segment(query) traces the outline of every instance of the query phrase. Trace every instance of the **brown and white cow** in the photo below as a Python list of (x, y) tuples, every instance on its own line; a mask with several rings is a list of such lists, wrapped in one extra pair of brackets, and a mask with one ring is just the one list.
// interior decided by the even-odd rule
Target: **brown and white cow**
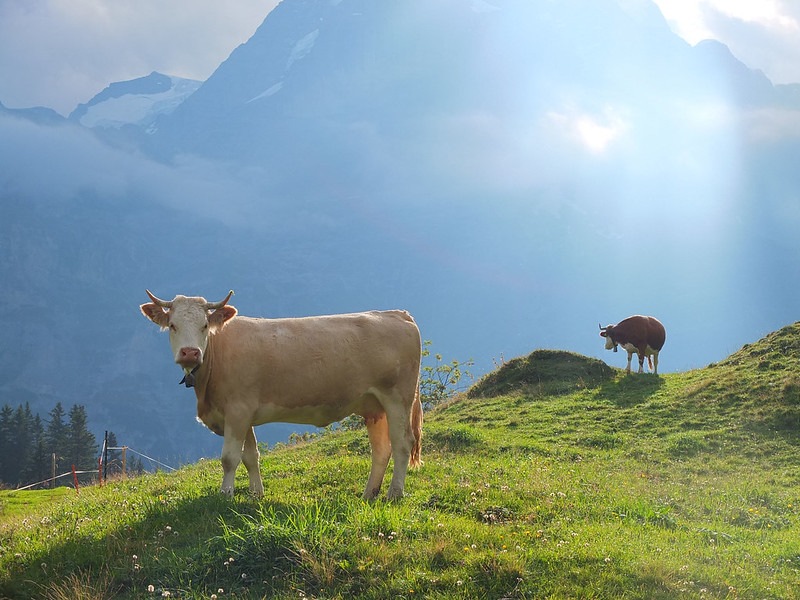
[(650, 369), (657, 374), (659, 352), (663, 348), (666, 337), (665, 328), (658, 319), (648, 316), (635, 315), (627, 318), (615, 325), (609, 325), (605, 327), (600, 326), (600, 335), (606, 339), (605, 349), (617, 351), (617, 346), (621, 346), (628, 352), (628, 358), (626, 371), (630, 374), (632, 356), (634, 352), (638, 355), (639, 365), (639, 373), (643, 372), (644, 357), (648, 358)]
[(235, 471), (242, 461), (248, 471), (251, 493), (263, 495), (263, 486), (258, 464), (259, 456), (253, 426), (276, 421), (324, 426), (355, 413), (364, 417), (372, 452), (371, 470), (363, 497), (371, 500), (379, 495), (390, 456), (395, 462), (387, 499), (402, 498), (407, 467), (420, 465), (422, 410), (419, 398), (421, 343), (419, 329), (408, 312), (397, 310), (299, 318), (266, 319), (237, 316), (237, 309), (227, 304), (233, 292), (220, 302), (208, 302), (203, 298), (178, 295), (171, 301), (163, 301), (146, 291), (152, 302), (140, 306), (143, 314), (168, 332), (175, 361), (185, 372), (184, 384), (195, 387), (198, 419), (224, 439), (222, 452), (223, 494), (233, 495)]

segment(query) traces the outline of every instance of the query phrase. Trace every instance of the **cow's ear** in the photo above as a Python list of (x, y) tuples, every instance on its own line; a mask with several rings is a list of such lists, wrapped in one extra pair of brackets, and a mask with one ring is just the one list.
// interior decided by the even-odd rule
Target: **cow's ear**
[(163, 308), (154, 303), (140, 304), (140, 310), (145, 316), (163, 329), (166, 329), (169, 325), (169, 318), (167, 313), (163, 309)]
[(237, 308), (226, 305), (213, 311), (208, 318), (209, 325), (212, 331), (221, 329), (227, 321), (234, 317), (237, 313)]

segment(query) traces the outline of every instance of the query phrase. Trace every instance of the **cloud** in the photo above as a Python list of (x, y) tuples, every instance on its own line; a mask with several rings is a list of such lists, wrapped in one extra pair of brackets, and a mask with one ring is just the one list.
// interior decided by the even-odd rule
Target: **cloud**
[(750, 0), (655, 0), (665, 17), (676, 32), (690, 43), (695, 44), (704, 39), (716, 39), (726, 44), (737, 58), (751, 68), (762, 70), (773, 83), (800, 83), (800, 4), (792, 0), (763, 0), (755, 3)]
[(749, 0), (705, 0), (712, 10), (737, 20), (762, 26), (774, 30), (792, 30), (797, 31), (797, 22), (790, 14), (786, 14), (790, 9), (788, 5), (783, 4), (777, 0), (762, 0), (756, 3)]
[(39, 126), (23, 119), (0, 116), (0, 163), (4, 166), (3, 175), (0, 179), (0, 206), (7, 202), (32, 202), (58, 210), (87, 195), (99, 198), (111, 205), (129, 204), (135, 202), (168, 208), (198, 219), (205, 219), (239, 228), (268, 228), (271, 205), (261, 192), (257, 192), (252, 184), (257, 175), (195, 158), (185, 160), (175, 167), (158, 163), (144, 157), (113, 149), (100, 141), (89, 131), (70, 124), (55, 127)]
[(144, 76), (155, 70), (171, 75), (204, 80), (227, 58), (234, 48), (249, 39), (278, 0), (243, 0), (233, 3), (224, 3), (213, 0), (172, 0), (167, 3), (156, 0), (88, 0), (20, 2), (13, 0), (0, 0), (0, 102), (11, 107), (47, 106), (67, 115), (79, 103), (86, 102), (110, 83)]

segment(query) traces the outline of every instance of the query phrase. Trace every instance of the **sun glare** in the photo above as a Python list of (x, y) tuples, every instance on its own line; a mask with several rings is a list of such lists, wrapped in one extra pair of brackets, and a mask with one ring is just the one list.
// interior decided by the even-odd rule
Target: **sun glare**
[(605, 115), (599, 116), (582, 113), (575, 114), (552, 112), (548, 114), (549, 121), (554, 125), (565, 135), (593, 154), (601, 154), (607, 151), (612, 144), (628, 129), (626, 122), (618, 116), (607, 110)]
[(620, 132), (619, 127), (612, 125), (602, 125), (586, 115), (576, 120), (575, 128), (583, 143), (592, 153), (600, 153), (604, 152), (612, 141), (617, 138)]

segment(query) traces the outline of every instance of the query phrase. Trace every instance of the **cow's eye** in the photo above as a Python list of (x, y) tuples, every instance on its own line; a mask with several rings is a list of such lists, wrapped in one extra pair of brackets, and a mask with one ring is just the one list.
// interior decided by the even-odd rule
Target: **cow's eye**
[(209, 327), (208, 323), (205, 323), (203, 326), (202, 330), (205, 331), (207, 331)]
[(174, 332), (178, 331), (175, 325), (171, 323), (169, 326), (169, 329)]

